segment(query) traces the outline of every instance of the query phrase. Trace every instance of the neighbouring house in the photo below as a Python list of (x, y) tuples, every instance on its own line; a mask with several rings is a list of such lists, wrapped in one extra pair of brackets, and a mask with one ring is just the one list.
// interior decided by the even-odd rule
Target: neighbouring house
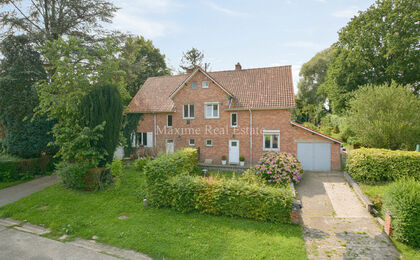
[(271, 150), (297, 154), (305, 170), (340, 170), (340, 149), (341, 141), (291, 121), (291, 110), (295, 105), (291, 66), (245, 69), (238, 63), (234, 70), (207, 72), (199, 67), (189, 73), (180, 75), (155, 77), (148, 78), (129, 105), (129, 113), (141, 113), (142, 117), (139, 122), (136, 135), (133, 141), (139, 155), (154, 155), (160, 152), (171, 152), (177, 149), (187, 147), (195, 147), (199, 149), (200, 161), (209, 163), (220, 164), (223, 155), (231, 165), (239, 163), (240, 156), (244, 156), (247, 164), (255, 164), (263, 153)]

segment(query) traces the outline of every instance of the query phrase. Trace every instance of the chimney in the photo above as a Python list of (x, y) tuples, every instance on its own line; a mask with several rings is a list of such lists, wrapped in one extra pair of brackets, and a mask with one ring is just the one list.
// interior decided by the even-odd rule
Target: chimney
[(235, 70), (241, 70), (242, 68), (241, 64), (238, 62), (235, 66)]

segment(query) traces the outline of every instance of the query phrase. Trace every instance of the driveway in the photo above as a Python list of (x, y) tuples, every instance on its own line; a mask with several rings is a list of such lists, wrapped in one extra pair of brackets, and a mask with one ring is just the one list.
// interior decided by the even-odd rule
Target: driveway
[(344, 176), (342, 172), (305, 172), (301, 183), (295, 186), (303, 205), (302, 213), (304, 237), (309, 259), (399, 259), (399, 254), (389, 239), (375, 220), (368, 212), (345, 180)]

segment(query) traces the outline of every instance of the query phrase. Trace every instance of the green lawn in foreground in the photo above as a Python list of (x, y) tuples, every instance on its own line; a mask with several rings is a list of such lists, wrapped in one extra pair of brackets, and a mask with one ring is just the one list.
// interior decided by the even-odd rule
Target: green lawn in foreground
[[(116, 246), (135, 250), (147, 254), (152, 257), (162, 259), (306, 259), (305, 247), (300, 226), (289, 224), (275, 224), (235, 218), (195, 214), (184, 214), (168, 209), (145, 208), (142, 201), (144, 197), (144, 175), (133, 170), (127, 170), (122, 180), (120, 191), (111, 186), (106, 191), (96, 192), (81, 192), (65, 189), (60, 184), (52, 186), (14, 203), (0, 209), (0, 216), (29, 221), (34, 224), (43, 224), (51, 229), (55, 235), (59, 236), (64, 233), (63, 228), (67, 229), (70, 235), (88, 239), (95, 235), (99, 237), (98, 241)], [(128, 219), (117, 219), (124, 214)]]
[(0, 189), (3, 189), (8, 187), (17, 185), (31, 180), (31, 179), (27, 180), (20, 180), (8, 182), (0, 182)]
[[(368, 196), (375, 205), (375, 207), (378, 211), (381, 214), (378, 216), (384, 219), (384, 210), (382, 206), (384, 195), (386, 191), (391, 184), (392, 183), (386, 183), (384, 184), (359, 184), (360, 187), (364, 194)], [(420, 259), (420, 251), (395, 240), (391, 238), (397, 248), (401, 253), (404, 259)]]

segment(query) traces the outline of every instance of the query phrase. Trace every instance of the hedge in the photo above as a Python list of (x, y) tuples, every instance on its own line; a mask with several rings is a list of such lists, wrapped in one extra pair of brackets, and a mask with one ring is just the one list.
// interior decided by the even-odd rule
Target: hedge
[(162, 155), (153, 160), (148, 162), (144, 167), (144, 171), (146, 179), (148, 199), (151, 204), (157, 207), (168, 207), (167, 201), (165, 199), (166, 194), (168, 191), (168, 184), (167, 182), (168, 178), (181, 174), (187, 175), (194, 171), (198, 164), (198, 157), (197, 150), (192, 148), (184, 148), (186, 149), (179, 150), (173, 153)]
[(420, 181), (420, 152), (412, 151), (395, 151), (384, 149), (372, 149), (362, 148), (360, 149), (351, 150), (347, 159), (346, 166), (348, 172), (357, 182), (368, 182), (368, 183), (392, 181), (405, 177), (410, 177)]
[(289, 186), (277, 187), (263, 185), (255, 183), (249, 183), (239, 178), (230, 179), (220, 178), (179, 175), (169, 179), (169, 187), (166, 198), (167, 203), (170, 207), (182, 212), (188, 212), (197, 211), (204, 214), (220, 215), (234, 217), (239, 217), (261, 221), (270, 221), (276, 223), (289, 223), (293, 198)]
[(50, 156), (42, 156), (41, 158), (25, 159), (21, 159), (13, 156), (5, 155), (0, 155), (0, 181), (13, 181), (23, 179), (27, 179), (31, 178), (35, 175), (41, 175), (46, 173), (52, 171), (54, 167)]
[(388, 189), (384, 197), (384, 207), (390, 210), (392, 217), (391, 225), (392, 227), (392, 235), (398, 240), (414, 247), (420, 248), (420, 182), (410, 179), (403, 179), (392, 184)]

